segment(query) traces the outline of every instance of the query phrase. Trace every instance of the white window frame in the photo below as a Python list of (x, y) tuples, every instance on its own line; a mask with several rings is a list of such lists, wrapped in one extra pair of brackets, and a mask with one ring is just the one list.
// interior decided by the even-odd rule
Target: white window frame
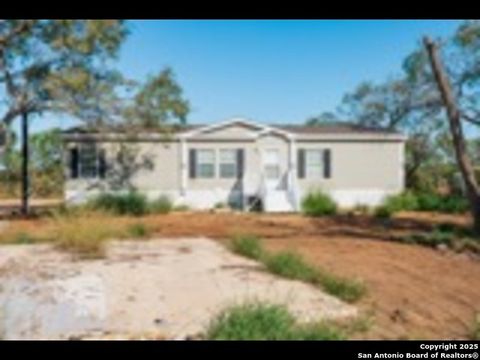
[[(99, 153), (97, 144), (93, 142), (88, 142), (90, 143), (85, 143), (79, 144), (78, 149), (78, 165), (77, 163), (78, 169), (78, 178), (87, 179), (93, 179), (98, 178), (100, 177), (99, 170), (100, 172), (99, 159)], [(82, 154), (86, 149), (88, 147), (93, 147), (93, 149), (95, 153), (95, 174), (86, 176), (83, 171), (82, 167), (83, 163), (82, 159), (83, 159)]]
[[(233, 179), (238, 177), (238, 172), (237, 153), (237, 149), (230, 149), (224, 148), (226, 149), (220, 149), (218, 150), (219, 154), (218, 159), (218, 170), (219, 178), (226, 179)], [(233, 153), (233, 161), (231, 162), (227, 162), (222, 159), (222, 153), (226, 153), (224, 152), (229, 152)], [(223, 174), (222, 170), (222, 166), (225, 166), (223, 165), (232, 166), (233, 164), (233, 173), (227, 175)]]
[[(324, 174), (325, 168), (324, 155), (325, 149), (321, 149), (315, 148), (317, 149), (305, 149), (305, 178), (310, 179), (324, 179)], [(311, 157), (309, 161), (309, 153), (318, 153), (320, 159), (319, 163), (312, 163)], [(319, 167), (319, 172), (315, 172), (310, 169), (313, 167)]]
[[(195, 168), (196, 176), (196, 177), (200, 179), (214, 179), (216, 176), (216, 161), (217, 157), (215, 149), (209, 148), (203, 148), (201, 149), (197, 149), (196, 164), (195, 163), (196, 169)], [(203, 152), (211, 152), (213, 157), (212, 162), (201, 162), (200, 160), (201, 156), (199, 155)], [(213, 170), (211, 176), (205, 176), (201, 173), (200, 168), (201, 170), (201, 165), (211, 165)]]

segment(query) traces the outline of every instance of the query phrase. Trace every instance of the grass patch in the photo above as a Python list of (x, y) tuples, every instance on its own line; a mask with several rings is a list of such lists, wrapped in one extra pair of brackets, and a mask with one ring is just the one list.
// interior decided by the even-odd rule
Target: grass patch
[(480, 340), (480, 313), (477, 313), (474, 319), (472, 327), (470, 336), (472, 340)]
[(144, 195), (134, 192), (130, 192), (126, 194), (110, 194), (106, 193), (100, 195), (94, 199), (89, 204), (91, 208), (110, 212), (117, 215), (131, 215), (138, 216), (146, 214), (148, 211), (148, 203)]
[(316, 216), (331, 215), (335, 214), (337, 210), (337, 206), (335, 202), (329, 195), (324, 193), (320, 191), (316, 191), (310, 193), (303, 199), (301, 204), (303, 213), (309, 216)]
[(259, 260), (263, 258), (265, 254), (263, 247), (260, 240), (257, 236), (251, 235), (237, 235), (232, 238), (230, 245), (230, 248), (233, 252), (238, 254), (252, 259)]
[(80, 258), (100, 258), (105, 256), (105, 246), (107, 241), (112, 239), (116, 240), (148, 237), (153, 230), (144, 223), (140, 223), (134, 218), (115, 216), (108, 212), (95, 211), (84, 208), (76, 208), (65, 212), (53, 213), (50, 217), (36, 221), (35, 223), (19, 221), (17, 224), (9, 226), (0, 234), (0, 243), (21, 244), (45, 242), (51, 243), (60, 250), (67, 251)]
[(475, 253), (480, 253), (480, 240), (473, 238), (473, 234), (471, 230), (448, 223), (441, 223), (434, 228), (429, 232), (418, 232), (405, 235), (404, 236), (394, 237), (391, 239), (410, 244), (416, 244), (434, 248), (443, 245), (457, 252), (468, 251)]
[(184, 204), (182, 205), (178, 205), (173, 207), (173, 211), (182, 212), (191, 210), (189, 206)]
[(23, 232), (18, 232), (20, 233), (15, 234), (12, 241), (13, 244), (32, 244), (36, 242), (36, 239), (31, 235), (27, 233)]
[(212, 340), (340, 340), (346, 338), (341, 330), (332, 324), (322, 323), (302, 324), (298, 324), (288, 310), (284, 306), (259, 303), (249, 303), (228, 308), (220, 313), (210, 324), (206, 333), (206, 338)]
[(267, 269), (273, 273), (290, 279), (294, 279), (303, 281), (318, 285), (324, 289), (328, 293), (348, 302), (352, 302), (356, 301), (364, 295), (366, 291), (365, 286), (360, 282), (338, 277), (324, 270), (314, 267), (309, 264), (298, 254), (290, 252), (280, 252), (280, 253), (269, 256), (265, 263)]
[(82, 216), (70, 216), (55, 218), (52, 220), (50, 237), (53, 242), (59, 249), (68, 251), (82, 258), (102, 258), (105, 254), (105, 241), (114, 238), (121, 238), (126, 236), (125, 228), (115, 221), (108, 215), (96, 212), (87, 213)]
[(307, 263), (301, 255), (290, 251), (285, 251), (274, 254), (269, 254), (264, 248), (261, 241), (257, 236), (251, 235), (235, 235), (230, 242), (230, 249), (236, 253), (249, 258), (257, 260), (263, 263), (268, 271), (279, 276), (295, 280), (299, 280), (313, 284), (322, 288), (328, 293), (348, 302), (354, 302), (361, 298), (366, 292), (366, 289), (363, 283), (357, 281), (339, 277), (327, 271), (313, 266)]
[(318, 276), (318, 281), (326, 292), (339, 298), (345, 301), (350, 303), (354, 302), (358, 300), (365, 295), (366, 291), (365, 285), (361, 282), (354, 280), (349, 279), (341, 278), (330, 273), (325, 272), (321, 272)]
[(306, 263), (302, 257), (298, 254), (290, 252), (280, 252), (280, 253), (268, 256), (266, 259), (265, 264), (268, 270), (273, 273), (290, 279), (295, 279), (313, 283), (317, 283), (318, 273), (317, 269)]
[(159, 214), (164, 214), (168, 213), (172, 211), (173, 205), (170, 199), (166, 196), (161, 196), (156, 200), (154, 201), (149, 204), (149, 211), (150, 213)]
[(129, 235), (135, 238), (143, 238), (148, 237), (151, 233), (151, 231), (145, 224), (141, 223), (135, 223), (130, 225), (129, 225), (127, 229)]

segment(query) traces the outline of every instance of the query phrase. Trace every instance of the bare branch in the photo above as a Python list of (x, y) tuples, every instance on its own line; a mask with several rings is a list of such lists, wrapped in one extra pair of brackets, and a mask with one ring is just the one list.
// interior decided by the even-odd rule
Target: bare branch
[(461, 114), (462, 119), (463, 119), (468, 122), (474, 125), (479, 126), (480, 126), (480, 119), (476, 119), (468, 115), (463, 112)]

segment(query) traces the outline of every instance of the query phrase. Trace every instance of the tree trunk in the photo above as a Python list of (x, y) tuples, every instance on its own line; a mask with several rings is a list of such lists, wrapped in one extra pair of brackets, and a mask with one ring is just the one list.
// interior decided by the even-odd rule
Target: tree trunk
[(446, 110), (449, 122), (450, 129), (452, 136), (453, 144), (458, 165), (465, 185), (467, 196), (469, 201), (474, 223), (474, 230), (477, 235), (480, 234), (480, 188), (476, 179), (473, 165), (468, 155), (466, 142), (461, 122), (461, 115), (449, 82), (439, 56), (437, 46), (432, 40), (427, 37), (423, 41), (428, 54), (432, 70)]
[(27, 216), (29, 213), (29, 185), (30, 181), (29, 176), (29, 140), (28, 117), (26, 113), (23, 113), (22, 116), (22, 171), (22, 196), (21, 211), (22, 215)]

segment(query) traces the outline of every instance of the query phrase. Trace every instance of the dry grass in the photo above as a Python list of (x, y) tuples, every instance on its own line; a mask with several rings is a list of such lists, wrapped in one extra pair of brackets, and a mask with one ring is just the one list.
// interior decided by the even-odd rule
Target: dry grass
[(100, 258), (105, 256), (105, 241), (109, 239), (114, 239), (125, 238), (129, 234), (124, 224), (119, 223), (115, 218), (106, 214), (97, 212), (91, 212), (75, 216), (61, 216), (52, 218), (52, 229), (49, 235), (52, 241), (59, 249), (69, 251), (83, 258)]
[(151, 228), (146, 224), (139, 222), (136, 218), (115, 216), (105, 212), (78, 209), (65, 213), (57, 213), (47, 218), (36, 220), (33, 227), (31, 222), (23, 220), (13, 222), (4, 231), (0, 232), (0, 244), (27, 244), (45, 242), (50, 242), (61, 250), (68, 251), (81, 258), (100, 258), (105, 256), (105, 242), (110, 239), (147, 238), (151, 232)]

